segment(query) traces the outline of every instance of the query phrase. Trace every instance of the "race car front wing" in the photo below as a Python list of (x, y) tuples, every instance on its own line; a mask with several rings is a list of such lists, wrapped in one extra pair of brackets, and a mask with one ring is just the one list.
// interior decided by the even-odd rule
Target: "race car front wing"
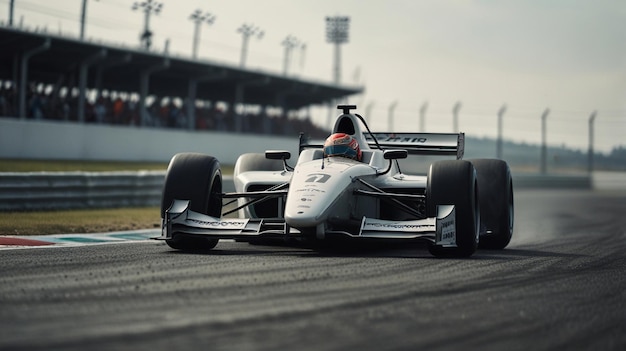
[[(189, 201), (183, 200), (174, 200), (172, 206), (167, 210), (163, 219), (161, 236), (153, 239), (162, 240), (172, 239), (174, 234), (198, 235), (220, 239), (237, 239), (244, 240), (248, 238), (268, 237), (279, 238), (298, 237), (302, 234), (299, 230), (292, 228), (281, 218), (265, 218), (261, 219), (249, 218), (217, 218), (189, 210)], [(356, 238), (385, 239), (421, 239), (445, 247), (456, 247), (456, 234), (455, 209), (453, 205), (439, 205), (437, 217), (405, 221), (394, 221), (363, 217), (359, 232), (355, 233), (329, 230), (325, 234)]]

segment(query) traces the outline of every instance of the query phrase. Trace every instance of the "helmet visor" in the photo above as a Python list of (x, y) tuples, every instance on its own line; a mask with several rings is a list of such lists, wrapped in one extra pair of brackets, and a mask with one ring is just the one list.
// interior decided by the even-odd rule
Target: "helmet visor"
[(324, 148), (324, 152), (326, 156), (341, 156), (353, 159), (356, 159), (357, 155), (357, 151), (352, 148), (346, 145), (332, 145)]

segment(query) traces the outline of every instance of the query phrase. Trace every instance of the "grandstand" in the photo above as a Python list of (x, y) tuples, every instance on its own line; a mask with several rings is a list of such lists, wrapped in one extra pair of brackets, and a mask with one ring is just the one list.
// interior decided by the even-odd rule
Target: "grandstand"
[(326, 133), (323, 129), (313, 125), (309, 120), (288, 120), (289, 113), (317, 105), (327, 105), (337, 100), (363, 91), (363, 87), (341, 86), (328, 83), (300, 79), (203, 60), (175, 57), (166, 52), (157, 52), (85, 41), (44, 32), (31, 32), (11, 27), (0, 27), (0, 117), (43, 120), (65, 120), (80, 123), (94, 123), (176, 128), (191, 130), (203, 129), (242, 133), (277, 134), (305, 131), (315, 136)]

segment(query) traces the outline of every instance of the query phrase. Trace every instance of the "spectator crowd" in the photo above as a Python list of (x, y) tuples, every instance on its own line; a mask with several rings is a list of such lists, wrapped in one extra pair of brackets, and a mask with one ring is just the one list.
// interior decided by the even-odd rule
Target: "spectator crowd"
[[(141, 123), (137, 96), (132, 94), (103, 91), (99, 96), (90, 96), (86, 99), (85, 112), (85, 123), (170, 128), (187, 129), (189, 124), (186, 102), (177, 97), (150, 98), (146, 108), (146, 119)], [(210, 103), (199, 101), (194, 104), (195, 118), (194, 130), (205, 130), (275, 135), (292, 135), (302, 132), (314, 138), (322, 138), (328, 136), (328, 131), (313, 124), (309, 117), (288, 116), (281, 112), (269, 113), (264, 109), (254, 113), (245, 113), (237, 115), (233, 109), (226, 108), (227, 104)], [(26, 119), (40, 120), (78, 121), (78, 94), (76, 89), (61, 88), (56, 90), (40, 84), (31, 86), (27, 91), (26, 104)], [(19, 103), (17, 91), (10, 83), (0, 81), (0, 118), (19, 117)]]

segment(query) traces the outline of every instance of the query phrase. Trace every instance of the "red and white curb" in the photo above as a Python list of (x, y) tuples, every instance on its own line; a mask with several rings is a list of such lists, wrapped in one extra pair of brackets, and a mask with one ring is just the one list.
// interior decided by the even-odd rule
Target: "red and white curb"
[(159, 229), (148, 229), (144, 230), (103, 233), (77, 234), (63, 234), (51, 235), (29, 236), (0, 236), (0, 250), (34, 248), (66, 247), (75, 246), (81, 246), (99, 244), (124, 243), (146, 241), (152, 238), (160, 236), (161, 233)]

